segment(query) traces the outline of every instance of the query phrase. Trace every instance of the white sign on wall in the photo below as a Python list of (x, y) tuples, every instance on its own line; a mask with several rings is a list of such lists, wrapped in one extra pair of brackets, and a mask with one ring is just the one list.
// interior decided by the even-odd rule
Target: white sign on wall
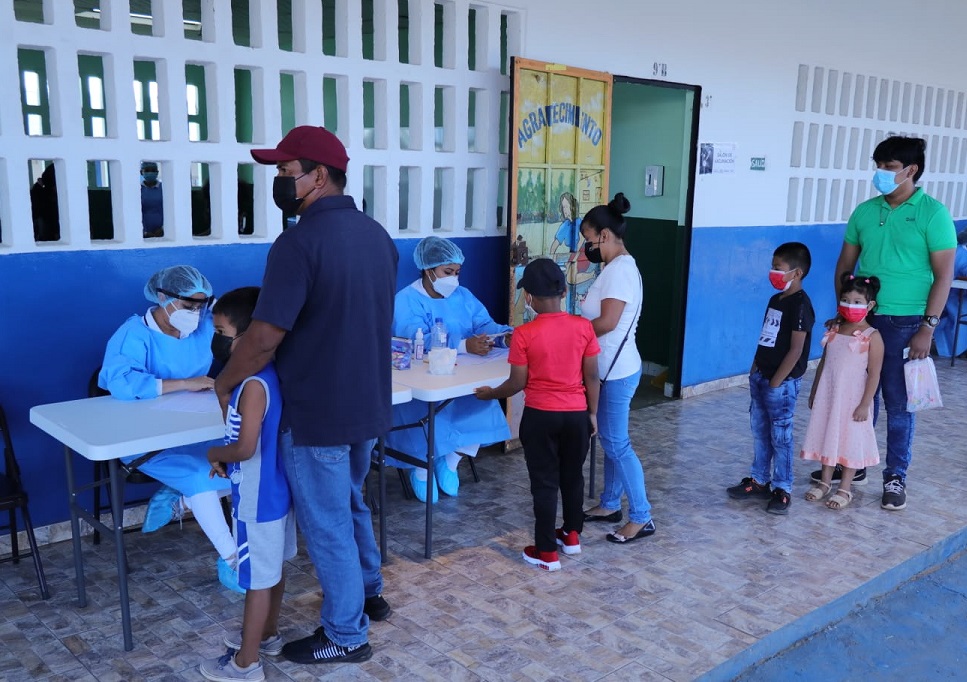
[(717, 173), (735, 173), (736, 143), (700, 143), (699, 175)]

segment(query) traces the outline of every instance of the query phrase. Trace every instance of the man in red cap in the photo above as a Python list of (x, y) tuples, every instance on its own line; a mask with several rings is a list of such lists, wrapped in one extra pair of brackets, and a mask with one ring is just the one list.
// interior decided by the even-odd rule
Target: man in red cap
[(391, 428), (391, 330), (398, 258), (395, 244), (381, 225), (357, 209), (352, 198), (344, 195), (348, 157), (344, 145), (323, 127), (301, 126), (292, 129), (274, 149), (251, 150), (258, 163), (277, 165), (273, 188), (274, 203), (286, 214), (298, 216), (298, 222), (279, 236), (269, 251), (260, 297), (251, 323), (214, 386), (224, 410), (233, 389), (275, 357), (283, 400), (279, 446), (299, 522), (324, 595), (319, 626), (313, 635), (287, 644), (281, 652), (290, 660), (303, 663), (363, 662), (373, 656), (367, 637), (369, 620), (384, 620), (392, 609), (383, 598), (379, 551), (374, 538), (370, 511), (361, 494), (376, 438)]

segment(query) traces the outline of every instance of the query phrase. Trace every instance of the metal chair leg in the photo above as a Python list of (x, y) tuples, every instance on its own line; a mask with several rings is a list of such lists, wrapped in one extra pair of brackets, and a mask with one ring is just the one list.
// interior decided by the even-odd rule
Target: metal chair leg
[(475, 457), (468, 457), (469, 465), (475, 482), (479, 483), (481, 480), (476, 467), (475, 462)]
[[(45, 600), (49, 599), (49, 592), (33, 528), (27, 508), (25, 504), (21, 509), (27, 539), (31, 549), (31, 553), (42, 597)], [(14, 528), (14, 535), (16, 534)]]

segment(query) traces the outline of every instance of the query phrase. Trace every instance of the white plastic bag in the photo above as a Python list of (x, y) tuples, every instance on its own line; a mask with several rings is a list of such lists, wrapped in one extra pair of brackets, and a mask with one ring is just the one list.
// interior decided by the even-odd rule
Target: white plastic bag
[(923, 359), (909, 361), (905, 363), (904, 368), (907, 397), (907, 412), (914, 412), (943, 407), (935, 366), (932, 358), (928, 357)]
[(428, 373), (438, 375), (445, 375), (454, 374), (457, 354), (457, 350), (448, 348), (432, 348), (427, 355), (429, 363)]

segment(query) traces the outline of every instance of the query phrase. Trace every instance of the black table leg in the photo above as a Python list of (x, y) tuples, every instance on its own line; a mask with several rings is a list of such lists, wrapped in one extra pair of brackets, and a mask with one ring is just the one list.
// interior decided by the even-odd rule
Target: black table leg
[(111, 459), (108, 463), (111, 488), (112, 525), (114, 529), (114, 535), (119, 582), (119, 593), (122, 618), (122, 626), (125, 652), (133, 649), (133, 644), (128, 587), (128, 574), (123, 531), (123, 482), (119, 472), (118, 459)]
[(430, 560), (432, 553), (432, 520), (433, 498), (432, 492), (435, 488), (434, 462), (436, 402), (431, 400), (428, 404), (427, 443), (428, 441), (427, 464), (426, 518), (425, 523), (425, 558)]
[(69, 498), (69, 506), (76, 581), (79, 607), (86, 607), (86, 595), (79, 518), (77, 510), (78, 506), (72, 458), (72, 450), (65, 445), (65, 465)]
[(380, 541), (381, 563), (385, 563), (387, 552), (386, 525), (386, 486), (384, 474), (385, 472), (385, 439), (381, 437), (377, 440), (378, 456), (378, 498), (379, 509), (378, 514), (380, 529)]

